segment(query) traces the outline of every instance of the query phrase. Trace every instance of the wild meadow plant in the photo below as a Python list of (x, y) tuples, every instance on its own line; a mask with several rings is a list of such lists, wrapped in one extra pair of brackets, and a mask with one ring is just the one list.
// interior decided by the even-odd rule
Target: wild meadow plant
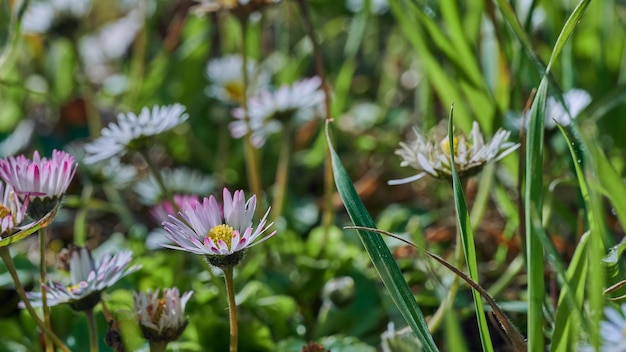
[(624, 4), (618, 1), (537, 1), (285, 0), (103, 1), (23, 0), (0, 2), (0, 259), (0, 351), (458, 351), (626, 351), (626, 267), (623, 258), (626, 216), (624, 147), (626, 79)]

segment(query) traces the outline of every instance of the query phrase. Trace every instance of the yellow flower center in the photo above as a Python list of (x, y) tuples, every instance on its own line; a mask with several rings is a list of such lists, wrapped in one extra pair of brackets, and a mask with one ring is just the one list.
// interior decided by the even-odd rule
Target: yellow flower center
[(1, 203), (0, 204), (0, 218), (4, 218), (10, 214), (11, 213), (10, 209), (5, 206)]
[[(446, 155), (450, 155), (450, 145), (449, 140), (448, 138), (444, 138), (440, 143), (440, 145), (442, 149), (446, 154)], [(455, 136), (454, 138), (453, 136), (453, 142), (455, 154), (455, 156), (458, 149), (458, 145), (460, 140), (460, 138)]]
[(241, 82), (235, 81), (231, 81), (224, 85), (224, 88), (227, 92), (230, 98), (234, 101), (238, 102), (242, 102), (243, 101), (244, 91), (243, 86)]
[(231, 247), (231, 242), (234, 235), (234, 228), (228, 225), (222, 224), (214, 227), (207, 232), (207, 237), (211, 239), (214, 243), (218, 244), (221, 239), (227, 244), (229, 250)]
[(155, 305), (152, 304), (148, 305), (147, 310), (154, 324), (158, 325), (158, 324), (163, 313), (166, 307), (166, 303), (164, 299), (160, 298)]
[(76, 284), (70, 286), (67, 286), (67, 290), (73, 293), (76, 293), (74, 292), (79, 291), (80, 287), (80, 283)]

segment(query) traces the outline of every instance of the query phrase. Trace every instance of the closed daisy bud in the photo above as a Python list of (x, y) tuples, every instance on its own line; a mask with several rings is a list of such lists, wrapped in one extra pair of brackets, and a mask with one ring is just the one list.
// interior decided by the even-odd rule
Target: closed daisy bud
[(177, 340), (180, 337), (188, 323), (184, 313), (185, 307), (193, 292), (191, 291), (185, 293), (181, 296), (177, 288), (163, 289), (162, 296), (157, 288), (157, 291), (137, 292), (134, 293), (134, 304), (136, 315), (145, 338), (154, 343), (166, 343)]

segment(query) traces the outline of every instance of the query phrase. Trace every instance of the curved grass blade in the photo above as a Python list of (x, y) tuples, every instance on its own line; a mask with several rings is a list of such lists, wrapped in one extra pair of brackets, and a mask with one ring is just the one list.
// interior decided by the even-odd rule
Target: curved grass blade
[[(452, 175), (455, 208), (456, 210), (459, 229), (461, 234), (462, 243), (471, 280), (478, 282), (478, 271), (474, 238), (460, 179), (456, 167), (454, 158), (455, 152), (454, 148), (453, 123), (453, 113), (454, 105), (451, 106), (449, 118), (448, 134), (450, 149), (450, 160)], [(486, 317), (480, 293), (475, 288), (472, 291), (474, 297), (474, 301), (483, 351), (494, 351), (489, 331)]]
[(389, 232), (372, 228), (366, 228), (358, 226), (346, 226), (345, 229), (354, 229), (361, 230), (383, 234), (398, 240), (415, 248), (423, 251), (425, 254), (434, 259), (458, 276), (479, 293), (491, 307), (496, 318), (501, 327), (513, 346), (515, 351), (525, 351), (527, 348), (525, 339), (498, 305), (491, 295), (481, 286), (460, 270), (439, 256), (421, 247), (409, 240)]
[[(424, 351), (433, 352), (438, 350), (430, 333), (423, 315), (394, 258), (382, 238), (379, 234), (360, 230), (358, 234), (373, 264), (386, 287), (393, 301), (406, 321), (423, 345)], [(326, 136), (327, 144), (331, 154), (332, 168), (338, 192), (353, 223), (362, 227), (375, 228), (374, 222), (361, 201), (348, 175), (332, 145), (327, 122), (326, 127)]]

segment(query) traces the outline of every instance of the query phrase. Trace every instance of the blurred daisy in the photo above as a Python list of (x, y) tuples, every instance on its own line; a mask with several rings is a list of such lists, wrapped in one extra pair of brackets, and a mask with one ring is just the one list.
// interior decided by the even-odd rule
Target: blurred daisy
[(185, 307), (193, 292), (189, 291), (180, 296), (178, 288), (164, 289), (160, 297), (159, 290), (143, 292), (135, 292), (133, 296), (136, 315), (145, 338), (152, 342), (161, 342), (165, 343), (177, 340), (182, 334), (188, 323), (188, 319), (185, 318)]
[(105, 25), (95, 33), (90, 35), (84, 36), (79, 40), (78, 47), (87, 74), (92, 81), (97, 82), (102, 82), (112, 74), (112, 70), (109, 63), (124, 56), (144, 23), (137, 9), (133, 10), (126, 16), (116, 21)]
[(24, 119), (19, 122), (12, 133), (7, 136), (0, 144), (0, 157), (7, 157), (15, 154), (19, 152), (25, 148), (29, 143), (33, 134), (35, 126), (34, 122), (32, 120)]
[(134, 166), (122, 164), (119, 158), (113, 158), (90, 164), (84, 163), (86, 155), (84, 144), (78, 143), (73, 143), (65, 147), (66, 151), (74, 156), (78, 162), (79, 176), (86, 178), (89, 183), (100, 184), (109, 184), (114, 185), (119, 188), (124, 188), (135, 180), (137, 176), (137, 170)]
[(66, 34), (77, 27), (79, 19), (83, 18), (91, 8), (91, 0), (49, 0), (47, 1), (40, 1), (32, 2), (24, 14), (22, 22), (22, 32), (27, 33), (42, 34), (50, 31), (56, 29), (62, 34)]
[[(243, 99), (244, 87), (242, 67), (242, 59), (240, 55), (233, 55), (211, 60), (207, 66), (207, 73), (210, 83), (208, 90), (209, 95), (228, 103), (242, 104)], [(257, 67), (256, 63), (249, 58), (246, 65), (247, 69), (248, 84), (247, 95), (249, 96), (253, 95), (269, 84), (270, 77), (268, 73)]]
[[(292, 85), (284, 85), (272, 93), (266, 89), (258, 95), (250, 98), (248, 105), (250, 127), (252, 131), (252, 142), (257, 148), (263, 145), (268, 135), (280, 131), (282, 124), (288, 123), (293, 118), (306, 120), (315, 114), (315, 108), (319, 106), (324, 99), (324, 93), (320, 90), (321, 80), (318, 76), (293, 83)], [(245, 111), (241, 108), (235, 108), (232, 113), (235, 119), (229, 126), (233, 138), (241, 138), (248, 133), (248, 127), (245, 118)]]
[(606, 320), (601, 321), (600, 326), (600, 334), (602, 341), (601, 352), (626, 352), (626, 304), (621, 304), (621, 312), (611, 307), (606, 307), (604, 310)]
[(233, 196), (225, 187), (223, 194), (223, 216), (219, 205), (214, 197), (204, 198), (201, 204), (199, 201), (185, 204), (179, 215), (181, 219), (171, 216), (169, 221), (162, 223), (168, 234), (168, 238), (176, 245), (164, 245), (164, 247), (206, 256), (208, 262), (214, 266), (222, 268), (235, 266), (243, 257), (243, 253), (246, 249), (262, 242), (273, 236), (277, 232), (266, 233), (273, 223), (266, 225), (269, 208), (255, 229), (252, 222), (256, 207), (256, 196), (254, 195), (246, 201), (243, 190), (235, 191)]
[(11, 236), (17, 230), (16, 227), (21, 224), (25, 217), (27, 201), (25, 203), (21, 203), (19, 199), (15, 194), (11, 185), (6, 184), (0, 180), (0, 194), (1, 198), (0, 209), (0, 240)]
[[(101, 292), (107, 288), (113, 285), (123, 277), (140, 269), (142, 265), (129, 265), (132, 259), (132, 254), (129, 250), (112, 255), (108, 253), (97, 262), (95, 262), (89, 249), (85, 248), (74, 248), (71, 253), (69, 268), (71, 278), (70, 285), (66, 286), (59, 282), (51, 282), (45, 286), (47, 303), (50, 306), (66, 303), (76, 311), (81, 311), (92, 309), (100, 300)], [(42, 305), (42, 292), (28, 292), (27, 297), (35, 308)]]
[(264, 7), (279, 1), (277, 0), (195, 0), (199, 2), (199, 4), (193, 7), (192, 11), (197, 14), (201, 15), (212, 12), (225, 11), (229, 11), (238, 17), (244, 17), (256, 11), (260, 10)]
[(370, 12), (376, 15), (381, 15), (389, 11), (389, 7), (388, 0), (346, 0), (345, 3), (347, 9), (354, 13), (361, 12), (366, 5), (369, 5)]
[[(215, 186), (213, 179), (197, 170), (185, 168), (178, 168), (174, 169), (161, 169), (161, 178), (168, 191), (174, 194), (207, 194), (211, 192)], [(134, 190), (139, 196), (143, 204), (148, 205), (154, 205), (159, 204), (165, 199), (165, 195), (162, 190), (154, 175), (150, 174), (148, 177), (136, 183)]]
[(0, 159), (0, 177), (6, 182), (12, 186), (17, 194), (24, 197), (29, 195), (31, 199), (39, 199), (43, 201), (50, 200), (57, 200), (64, 195), (76, 171), (77, 165), (73, 156), (63, 151), (54, 150), (50, 159), (40, 157), (38, 151), (34, 151), (32, 160), (22, 155)]
[(589, 104), (591, 101), (591, 97), (585, 90), (577, 89), (573, 89), (564, 93), (563, 98), (568, 111), (565, 110), (562, 104), (553, 97), (548, 97), (546, 102), (545, 119), (545, 128), (552, 129), (556, 127), (556, 123), (566, 126), (570, 124), (572, 120), (576, 118)]
[(124, 114), (119, 114), (117, 124), (111, 123), (106, 127), (102, 129), (100, 137), (94, 141), (84, 146), (87, 153), (85, 163), (93, 163), (117, 156), (121, 156), (131, 150), (139, 150), (144, 147), (148, 143), (150, 138), (170, 130), (186, 121), (189, 115), (185, 113), (185, 107), (179, 104), (165, 106), (161, 106), (155, 105), (151, 110), (145, 106), (138, 116), (131, 112)]
[[(199, 204), (199, 198), (197, 195), (185, 194), (174, 194), (173, 199), (177, 207), (174, 207), (169, 200), (163, 200), (162, 202), (151, 207), (149, 212), (154, 221), (159, 225), (163, 222), (169, 220), (170, 216), (174, 216), (178, 213), (176, 209), (182, 209), (185, 204)], [(146, 247), (151, 250), (162, 249), (164, 244), (173, 244), (167, 237), (167, 232), (161, 226), (152, 230), (146, 237)]]
[[(408, 166), (423, 171), (409, 178), (387, 181), (391, 185), (396, 185), (408, 183), (419, 179), (427, 174), (440, 179), (450, 179), (452, 175), (448, 137), (440, 138), (434, 135), (427, 139), (415, 129), (416, 139), (410, 143), (400, 142), (400, 148), (396, 152), (402, 159), (401, 166)], [(507, 141), (511, 132), (499, 129), (489, 143), (485, 143), (477, 122), (474, 121), (469, 139), (464, 134), (454, 135), (455, 166), (460, 177), (466, 177), (478, 173), (487, 162), (498, 160), (509, 154), (519, 147), (519, 144)]]

